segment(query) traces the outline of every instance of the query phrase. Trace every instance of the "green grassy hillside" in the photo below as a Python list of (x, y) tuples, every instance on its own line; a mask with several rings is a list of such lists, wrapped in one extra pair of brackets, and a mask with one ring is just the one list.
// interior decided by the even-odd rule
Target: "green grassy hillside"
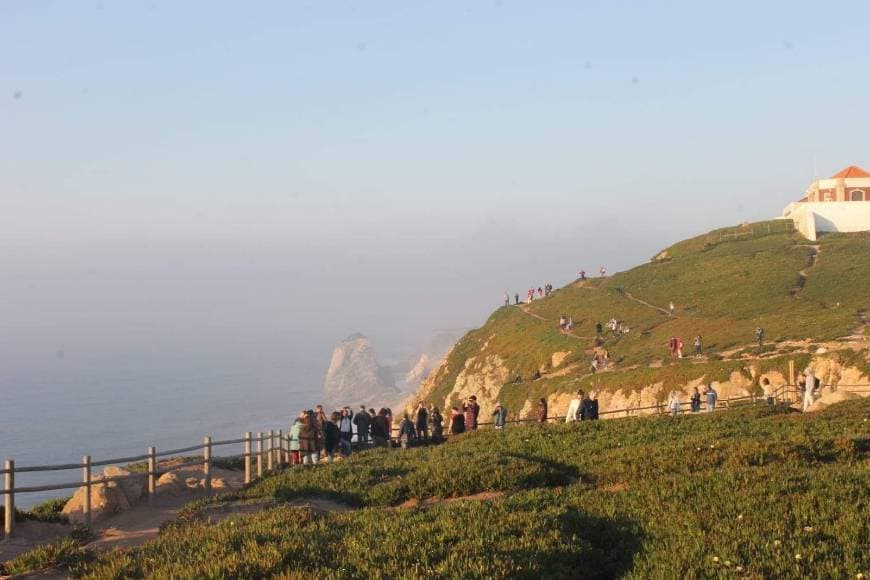
[[(646, 418), (487, 430), (459, 436), (438, 447), (361, 453), (337, 464), (287, 470), (268, 477), (242, 492), (193, 505), (179, 522), (165, 528), (157, 539), (140, 548), (101, 555), (76, 572), (93, 578), (255, 578), (260, 577), (395, 578), (428, 577), (501, 578), (511, 577), (596, 578), (852, 578), (870, 572), (868, 466), (870, 400), (864, 399), (805, 416), (783, 407), (748, 407), (711, 415)], [(208, 513), (216, 507), (263, 499), (277, 502), (258, 514), (234, 516), (215, 525), (207, 522)], [(344, 512), (320, 512), (288, 506), (284, 501), (315, 496), (339, 500), (352, 509)], [(489, 499), (409, 504), (406, 500), (466, 496), (490, 491)], [(30, 556), (9, 564), (9, 571), (21, 570)], [(67, 561), (88, 561), (84, 554), (66, 553)]]
[[(462, 338), (426, 387), (422, 396), (439, 403), (450, 397), (458, 375), (482, 366), (487, 357), (499, 357), (512, 379), (517, 373), (527, 379), (536, 370), (543, 371), (543, 379), (514, 386), (508, 379), (500, 395), (516, 411), (527, 401), (552, 393), (590, 387), (630, 389), (639, 388), (660, 380), (670, 384), (704, 375), (710, 380), (726, 379), (733, 371), (746, 372), (741, 354), (767, 354), (766, 365), (786, 370), (788, 357), (774, 357), (797, 350), (786, 341), (830, 341), (853, 334), (862, 325), (861, 317), (870, 306), (870, 234), (829, 235), (814, 244), (786, 228), (791, 223), (778, 221), (716, 231), (677, 244), (663, 251), (649, 263), (602, 279), (580, 280), (531, 305), (503, 307), (494, 312), (485, 325)], [(604, 345), (614, 362), (613, 372), (586, 378), (597, 321), (605, 323), (612, 318), (625, 322), (632, 331), (618, 337), (606, 332)], [(703, 337), (706, 355), (703, 359), (672, 360), (667, 353), (667, 342), (673, 334), (684, 339), (686, 355), (692, 351), (692, 338), (699, 333)], [(574, 365), (572, 372), (553, 373), (552, 354), (560, 352), (571, 352), (559, 368)], [(570, 336), (557, 327), (560, 315), (572, 316), (576, 326)], [(753, 345), (756, 326), (765, 328), (767, 345), (760, 350)], [(666, 313), (671, 300), (676, 308), (673, 318)]]

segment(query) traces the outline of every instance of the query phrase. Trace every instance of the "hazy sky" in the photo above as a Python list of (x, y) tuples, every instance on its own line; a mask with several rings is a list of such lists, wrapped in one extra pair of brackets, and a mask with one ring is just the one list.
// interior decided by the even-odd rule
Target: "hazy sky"
[(370, 333), (387, 353), (411, 348), (430, 328), (477, 325), (506, 290), (571, 280), (581, 266), (623, 268), (647, 258), (669, 242), (719, 226), (773, 217), (803, 193), (815, 170), (826, 176), (851, 163), (870, 165), (868, 2), (217, 2), (0, 0), (0, 277), (1, 362), (31, 368), (29, 355), (74, 357), (76, 344), (94, 356), (81, 364), (114, 364), (149, 345), (162, 352), (244, 357), (248, 364), (311, 347), (302, 364), (320, 372), (328, 362), (328, 347), (351, 331)]

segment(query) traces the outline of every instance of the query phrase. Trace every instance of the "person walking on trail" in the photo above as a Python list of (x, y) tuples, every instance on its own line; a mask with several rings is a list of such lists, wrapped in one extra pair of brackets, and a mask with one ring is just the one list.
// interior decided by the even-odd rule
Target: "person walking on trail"
[(701, 395), (697, 387), (693, 387), (693, 389), (690, 400), (691, 406), (691, 410), (694, 414), (700, 412), (701, 406)]
[(518, 292), (516, 293), (515, 294), (515, 304), (518, 305), (519, 305), (520, 301), (520, 297)]
[(300, 434), (304, 419), (306, 413), (302, 412), (295, 420), (289, 431), (288, 438), (291, 461), (292, 466), (301, 464), (300, 445)]
[(499, 430), (503, 430), (506, 422), (507, 412), (507, 408), (499, 402), (497, 402), (492, 414), (495, 429)]
[(683, 356), (683, 350), (684, 344), (681, 338), (677, 337), (677, 358), (682, 360)]
[(566, 413), (566, 423), (574, 422), (580, 419), (580, 408), (584, 393), (581, 389), (575, 395), (569, 403), (568, 409)]
[(718, 394), (711, 384), (710, 384), (705, 387), (704, 393), (706, 401), (706, 413), (712, 413), (715, 409), (716, 403), (718, 398)]
[(439, 443), (443, 438), (443, 418), (437, 406), (433, 406), (430, 415), (430, 420), (432, 427), (432, 440)]
[(595, 327), (596, 334), (596, 338), (599, 339), (602, 337), (603, 331), (603, 327), (600, 321), (597, 321)]
[(509, 306), (510, 304), (510, 297), (507, 291), (505, 291), (504, 296), (504, 306)]
[(589, 411), (591, 420), (599, 420), (599, 404), (596, 392), (591, 395), (590, 409)]
[(387, 439), (388, 443), (392, 443), (393, 423), (393, 413), (391, 408), (385, 408), (385, 417), (387, 424)]
[(540, 398), (538, 405), (538, 414), (537, 419), (539, 423), (546, 423), (548, 416), (548, 407), (547, 402), (545, 398)]
[(695, 356), (700, 358), (703, 354), (703, 344), (701, 335), (695, 335), (694, 342)]
[(670, 301), (669, 304), (669, 314), (670, 316), (674, 316), (675, 311), (675, 307), (673, 301)]
[(676, 357), (677, 353), (677, 350), (678, 340), (676, 336), (672, 336), (669, 341), (669, 347), (671, 354), (672, 357)]
[(581, 282), (586, 280), (586, 273), (584, 269), (581, 269), (579, 273)]
[(580, 406), (580, 421), (588, 421), (593, 419), (593, 409), (592, 400), (589, 394), (583, 394)]
[(429, 438), (429, 431), (428, 427), (429, 421), (429, 413), (422, 401), (418, 405), (415, 418), (415, 427), (417, 438), (423, 443), (427, 443)]
[(676, 390), (672, 390), (669, 395), (667, 406), (672, 416), (676, 417), (680, 411), (681, 404), (679, 395)]
[(386, 416), (386, 409), (382, 408), (371, 420), (370, 427), (370, 431), (374, 446), (377, 447), (388, 447), (389, 436), (388, 427)]
[(360, 406), (360, 411), (353, 417), (353, 423), (356, 427), (357, 431), (357, 440), (360, 446), (368, 446), (371, 419), (371, 415), (366, 411), (365, 406)]
[(305, 414), (299, 433), (299, 448), (303, 461), (303, 465), (312, 465), (318, 463), (321, 444), (320, 432), (317, 428), (316, 416), (314, 410), (308, 410)]
[(399, 441), (402, 449), (407, 449), (410, 443), (411, 443), (415, 440), (416, 436), (415, 428), (407, 413), (405, 413), (399, 429)]
[(764, 330), (762, 327), (758, 327), (755, 332), (756, 340), (760, 348), (763, 344), (764, 338), (764, 334), (765, 334)]
[(606, 276), (606, 270), (604, 266), (602, 264), (599, 271), (600, 275), (602, 278)]
[(450, 435), (455, 435), (460, 434), (465, 432), (465, 420), (464, 416), (457, 407), (453, 407), (451, 411), (450, 432), (449, 430)]
[(804, 372), (806, 379), (803, 399), (802, 404), (802, 411), (805, 413), (814, 402), (814, 392), (818, 384), (818, 380), (815, 376), (811, 368), (807, 367)]
[(560, 315), (559, 321), (559, 325), (560, 329), (564, 330), (567, 324), (567, 321), (565, 316), (564, 315)]
[(544, 291), (543, 293), (543, 289), (539, 286), (537, 289), (538, 294), (539, 298), (543, 297)]

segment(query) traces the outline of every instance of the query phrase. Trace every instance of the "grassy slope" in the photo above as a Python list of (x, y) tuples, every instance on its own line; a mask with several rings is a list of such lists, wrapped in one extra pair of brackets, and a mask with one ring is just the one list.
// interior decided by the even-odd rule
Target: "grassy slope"
[[(252, 498), (339, 497), (364, 508), (357, 511), (322, 515), (283, 506), (210, 526), (193, 517), (165, 530), (157, 540), (139, 549), (102, 555), (87, 571), (95, 577), (263, 577), (279, 574), (366, 578), (433, 576), (484, 578), (520, 577), (734, 577), (737, 565), (744, 569), (737, 577), (850, 577), (870, 571), (868, 515), (868, 399), (805, 416), (780, 408), (750, 408), (713, 415), (638, 419), (564, 425), (518, 427), (501, 432), (483, 431), (457, 437), (439, 448), (367, 452), (330, 466), (292, 469), (259, 482), (241, 495)], [(403, 499), (467, 494), (482, 491), (509, 491), (507, 496), (484, 502), (460, 502), (421, 509), (383, 510)]]
[[(585, 373), (596, 322), (615, 318), (625, 321), (633, 330), (621, 338), (608, 337), (606, 345), (619, 371), (638, 366), (642, 369), (596, 377), (602, 388), (640, 388), (659, 380), (669, 381), (706, 374), (711, 380), (729, 376), (731, 371), (742, 371), (741, 362), (716, 362), (717, 353), (753, 343), (755, 327), (764, 326), (768, 341), (799, 339), (829, 340), (848, 335), (858, 326), (858, 312), (870, 308), (870, 234), (831, 235), (821, 238), (819, 263), (808, 270), (809, 280), (795, 299), (789, 293), (797, 284), (798, 272), (808, 266), (812, 247), (799, 234), (784, 232), (724, 242), (718, 234), (730, 232), (723, 230), (678, 243), (667, 250), (667, 257), (606, 278), (568, 286), (529, 306), (530, 312), (547, 320), (535, 318), (516, 307), (499, 308), (481, 328), (466, 335), (448, 357), (446, 366), (435, 374), (431, 399), (441, 401), (450, 393), (457, 375), (473, 356), (472, 369), (481, 362), (480, 354), (502, 356), (511, 372), (528, 377), (536, 368), (546, 368), (554, 352), (572, 350), (565, 364), (582, 361), (575, 374), (507, 387), (502, 392), (514, 411), (527, 400), (589, 384), (592, 380), (579, 381), (579, 374)], [(666, 355), (668, 338), (681, 335), (689, 352), (693, 335), (703, 335), (706, 351), (712, 355), (710, 363), (689, 368), (690, 361), (670, 361)], [(673, 300), (678, 316), (671, 318), (626, 297), (622, 291), (663, 309)], [(576, 339), (560, 333), (556, 324), (561, 313), (574, 318)], [(650, 363), (663, 361), (662, 369), (649, 369)], [(779, 360), (784, 372), (788, 360)], [(756, 225), (756, 232), (767, 224)]]

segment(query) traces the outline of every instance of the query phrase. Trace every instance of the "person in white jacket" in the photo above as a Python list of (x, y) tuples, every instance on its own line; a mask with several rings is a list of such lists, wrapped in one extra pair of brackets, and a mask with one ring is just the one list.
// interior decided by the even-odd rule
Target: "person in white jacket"
[(566, 415), (566, 423), (577, 421), (580, 409), (581, 402), (583, 398), (583, 391), (578, 391), (574, 398), (570, 401), (568, 409)]
[(808, 367), (804, 372), (806, 379), (805, 388), (803, 398), (802, 410), (806, 412), (809, 407), (814, 403), (814, 393), (817, 383), (817, 379), (814, 375), (812, 369)]

